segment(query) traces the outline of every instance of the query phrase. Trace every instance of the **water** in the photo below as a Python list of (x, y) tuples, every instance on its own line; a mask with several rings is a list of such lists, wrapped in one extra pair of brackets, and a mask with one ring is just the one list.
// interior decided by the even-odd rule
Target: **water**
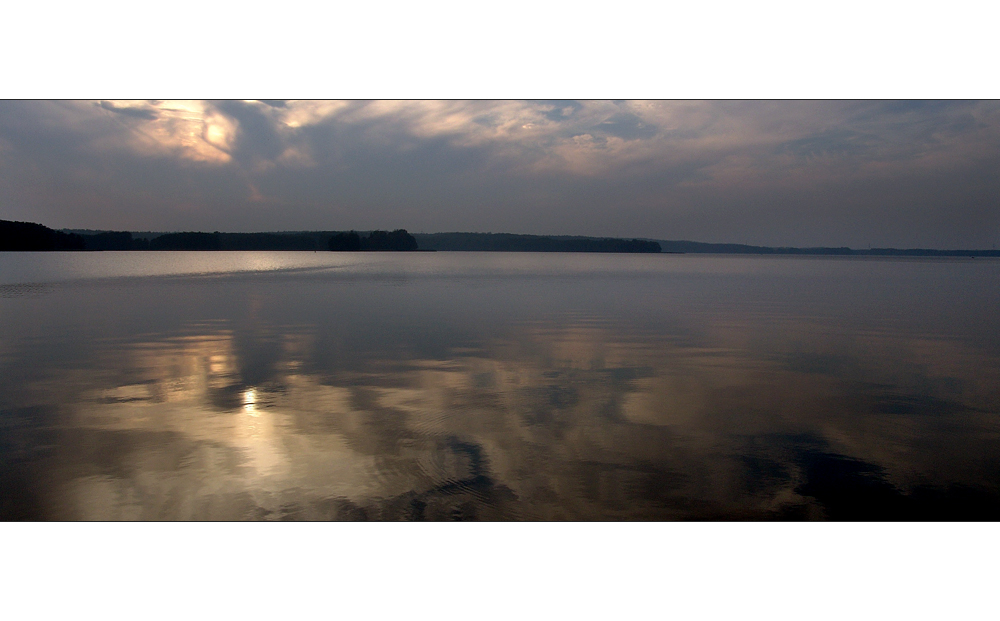
[(104, 253), (0, 253), (0, 519), (682, 520), (687, 519), (1000, 519), (1000, 260), (497, 253)]

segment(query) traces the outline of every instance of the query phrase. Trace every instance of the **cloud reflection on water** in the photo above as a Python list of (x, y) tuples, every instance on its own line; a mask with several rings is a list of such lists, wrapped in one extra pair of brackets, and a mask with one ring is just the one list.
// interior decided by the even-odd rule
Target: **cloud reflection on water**
[[(39, 362), (17, 391), (5, 388), (3, 441), (10, 499), (4, 516), (65, 519), (875, 519), (998, 518), (1000, 364), (988, 343), (954, 335), (854, 324), (842, 315), (815, 318), (792, 303), (783, 313), (753, 312), (753, 304), (719, 304), (714, 296), (707, 304), (655, 296), (631, 316), (576, 303), (573, 296), (596, 287), (585, 279), (552, 279), (510, 285), (525, 295), (533, 285), (561, 299), (545, 312), (524, 301), (509, 302), (522, 312), (477, 313), (478, 305), (511, 297), (471, 281), (447, 282), (448, 299), (428, 280), (342, 284), (308, 278), (264, 282), (248, 277), (219, 285), (176, 284), (195, 301), (173, 298), (174, 324), (132, 331), (114, 324), (79, 357), (51, 370)], [(106, 285), (97, 284), (89, 301), (66, 289), (30, 303), (105, 307)], [(649, 289), (649, 280), (619, 286)], [(7, 360), (25, 359), (9, 345)], [(163, 295), (161, 282), (148, 288)]]

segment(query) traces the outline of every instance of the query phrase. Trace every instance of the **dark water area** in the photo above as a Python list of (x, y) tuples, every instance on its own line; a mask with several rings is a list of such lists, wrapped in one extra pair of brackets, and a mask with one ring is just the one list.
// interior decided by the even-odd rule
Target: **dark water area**
[(0, 519), (18, 520), (997, 520), (1000, 514), (1000, 260), (958, 259), (478, 253), (106, 252), (102, 253), (0, 253)]

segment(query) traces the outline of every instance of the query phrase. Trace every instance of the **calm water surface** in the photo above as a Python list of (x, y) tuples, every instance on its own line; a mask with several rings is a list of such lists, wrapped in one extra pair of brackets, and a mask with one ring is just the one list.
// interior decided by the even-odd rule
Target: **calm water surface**
[(0, 253), (0, 519), (607, 520), (692, 519), (1000, 519), (1000, 261), (985, 260), (490, 253)]

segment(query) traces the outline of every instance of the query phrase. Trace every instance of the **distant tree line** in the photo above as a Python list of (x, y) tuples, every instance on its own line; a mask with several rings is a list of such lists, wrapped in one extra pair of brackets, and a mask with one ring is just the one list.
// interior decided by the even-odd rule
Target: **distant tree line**
[(743, 244), (727, 244), (684, 241), (659, 241), (664, 252), (685, 253), (738, 254), (810, 254), (833, 255), (846, 255), (855, 254), (858, 252), (846, 247), (822, 247), (808, 248), (755, 246)]
[(158, 234), (104, 231), (57, 231), (36, 223), (0, 220), (0, 251), (133, 250), (231, 250), (368, 251), (414, 251), (419, 249), (449, 251), (607, 252), (616, 253), (720, 253), (731, 254), (949, 257), (1000, 257), (999, 250), (948, 250), (880, 248), (857, 250), (845, 247), (825, 247), (807, 248), (755, 246), (740, 244), (717, 244), (701, 242), (481, 233), (442, 233), (413, 235), (402, 229), (389, 232), (379, 230), (363, 235), (357, 232), (320, 231), (285, 233), (221, 233), (190, 232)]
[(102, 251), (107, 250), (148, 250), (150, 244), (149, 240), (142, 238), (133, 238), (132, 234), (128, 232), (103, 232), (90, 235), (82, 235), (85, 241), (85, 249)]
[(318, 250), (317, 240), (312, 235), (304, 234), (257, 233), (225, 233), (184, 232), (163, 234), (148, 241), (149, 250), (196, 250), (200, 251), (213, 250)]
[(413, 236), (403, 229), (392, 231), (373, 231), (364, 236), (354, 231), (348, 232), (323, 231), (292, 233), (224, 233), (188, 232), (157, 234), (141, 234), (137, 238), (130, 232), (121, 231), (81, 232), (66, 232), (53, 230), (40, 224), (0, 220), (0, 251), (32, 251), (77, 250), (99, 251), (118, 250), (180, 250), (203, 251), (228, 250), (270, 250), (311, 251), (328, 250), (413, 251), (419, 248)]
[(434, 234), (418, 234), (418, 240), (422, 248), (446, 251), (502, 251), (525, 252), (593, 252), (616, 253), (658, 253), (662, 251), (658, 242), (646, 240), (630, 239), (543, 236), (498, 233), (438, 233)]
[(354, 231), (336, 234), (330, 238), (328, 245), (329, 251), (418, 251), (418, 244), (415, 238), (405, 230), (399, 229), (391, 232), (377, 230), (370, 233), (367, 237), (363, 237)]
[(403, 229), (391, 232), (381, 231), (372, 231), (366, 238), (353, 231), (336, 233), (215, 233), (192, 232), (163, 234), (148, 241), (149, 250), (286, 250), (290, 251), (343, 250), (379, 251), (396, 250), (417, 250), (416, 240)]
[(866, 249), (852, 249), (848, 247), (773, 247), (738, 244), (724, 244), (683, 241), (659, 241), (664, 252), (685, 253), (776, 255), (811, 255), (834, 256), (893, 256), (916, 257), (1000, 257), (1000, 250), (955, 250), (878, 248)]

